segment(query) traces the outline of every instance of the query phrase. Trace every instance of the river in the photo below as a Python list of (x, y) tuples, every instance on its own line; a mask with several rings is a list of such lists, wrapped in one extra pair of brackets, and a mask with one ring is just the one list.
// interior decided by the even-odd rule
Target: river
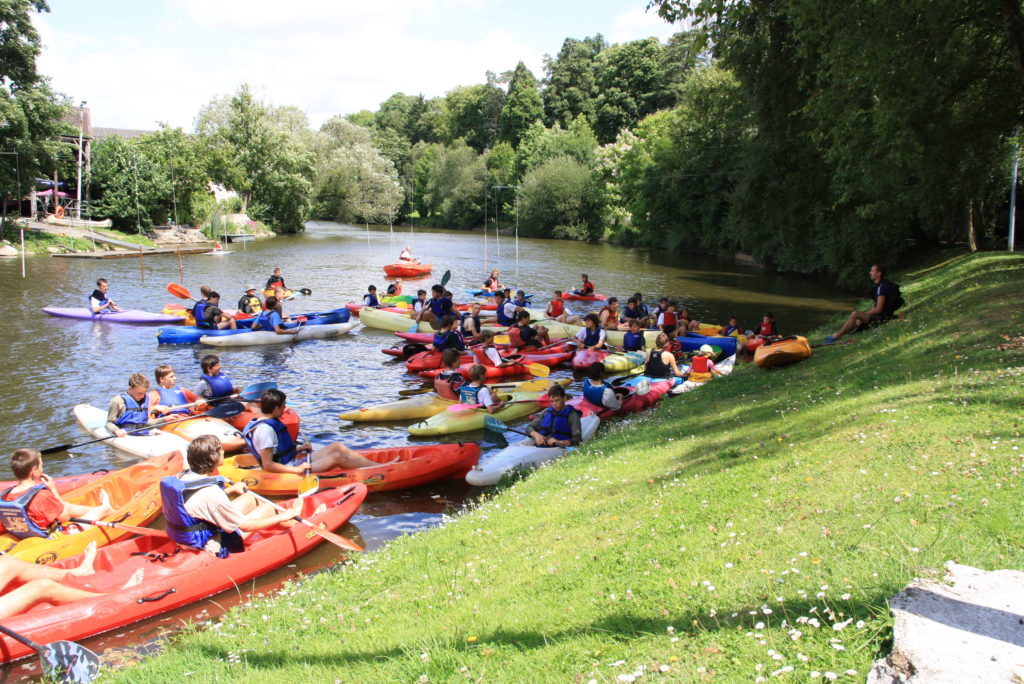
[[(261, 287), (276, 265), (281, 267), (289, 288), (309, 288), (313, 293), (286, 303), (286, 313), (328, 310), (359, 299), (371, 283), (384, 290), (383, 264), (393, 262), (407, 243), (421, 261), (435, 265), (432, 277), (407, 283), (405, 292), (434, 284), (447, 269), (453, 273), (448, 288), (460, 296), (464, 288), (478, 288), (490, 267), (502, 269), (502, 281), (537, 294), (533, 302), (543, 307), (553, 290), (576, 286), (581, 272), (589, 273), (599, 292), (625, 299), (639, 290), (650, 304), (663, 295), (684, 303), (698, 319), (722, 322), (733, 313), (745, 327), (754, 327), (766, 309), (772, 310), (783, 333), (802, 332), (851, 307), (855, 298), (821, 280), (768, 273), (756, 268), (700, 257), (677, 260), (652, 252), (609, 245), (549, 240), (501, 238), (457, 231), (357, 227), (312, 221), (303, 235), (268, 239), (246, 245), (224, 245), (233, 252), (225, 256), (183, 255), (181, 278), (176, 256), (98, 260), (34, 256), (27, 259), (27, 278), (22, 279), (20, 259), (0, 259), (0, 287), (8, 295), (9, 321), (0, 328), (0, 342), (7, 351), (4, 373), (0, 374), (0, 410), (3, 416), (3, 455), (25, 446), (40, 448), (88, 439), (71, 417), (71, 406), (83, 402), (105, 407), (111, 396), (123, 390), (130, 372), (152, 373), (157, 364), (173, 364), (181, 386), (194, 387), (200, 358), (211, 350), (196, 346), (156, 345), (155, 328), (95, 323), (47, 317), (38, 312), (43, 306), (83, 306), (98, 276), (110, 281), (109, 295), (122, 307), (158, 311), (176, 299), (165, 290), (168, 283), (182, 283), (195, 295), (205, 283), (221, 293), (223, 306), (232, 308), (248, 283)], [(224, 371), (237, 387), (268, 379), (276, 380), (302, 418), (302, 433), (316, 444), (338, 439), (356, 449), (407, 443), (406, 424), (349, 424), (336, 417), (344, 410), (395, 399), (399, 390), (423, 386), (419, 379), (406, 375), (403, 366), (379, 351), (398, 339), (379, 331), (361, 329), (338, 340), (305, 342), (297, 345), (219, 350)], [(443, 513), (457, 511), (473, 493), (464, 483), (447, 482), (410, 491), (370, 495), (351, 524), (340, 530), (373, 550), (394, 536), (440, 523)], [(116, 650), (153, 641), (154, 636), (179, 618), (192, 618), (215, 607), (212, 601), (204, 601), (168, 616), (86, 642), (91, 647)], [(127, 465), (127, 458), (100, 444), (46, 457), (46, 471), (54, 476)], [(299, 563), (255, 584), (258, 591), (272, 588), (299, 569), (313, 569), (332, 563), (338, 556), (336, 548), (325, 544)], [(506, 445), (501, 435), (484, 431), (456, 436), (480, 441), (484, 454)], [(219, 605), (241, 601), (241, 592), (234, 598), (217, 597)], [(15, 677), (30, 671), (18, 666), (6, 674)]]

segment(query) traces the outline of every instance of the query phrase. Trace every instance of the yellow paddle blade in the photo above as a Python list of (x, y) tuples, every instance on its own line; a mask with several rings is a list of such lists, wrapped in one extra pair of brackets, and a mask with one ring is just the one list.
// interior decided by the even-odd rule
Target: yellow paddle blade
[(522, 382), (517, 389), (527, 391), (545, 391), (549, 389), (552, 381), (542, 378), (537, 378), (532, 380)]
[(507, 335), (496, 335), (493, 340), (495, 344), (511, 344), (510, 337)]
[(298, 491), (298, 496), (303, 497), (316, 493), (319, 488), (319, 477), (307, 471), (307, 473), (299, 484)]
[(551, 371), (550, 368), (542, 364), (537, 363), (525, 364), (525, 368), (533, 375), (540, 378), (545, 378), (549, 376)]

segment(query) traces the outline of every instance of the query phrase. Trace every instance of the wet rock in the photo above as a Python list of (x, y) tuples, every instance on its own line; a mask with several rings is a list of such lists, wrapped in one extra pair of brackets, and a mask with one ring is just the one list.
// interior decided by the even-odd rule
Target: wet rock
[(9, 244), (0, 245), (0, 256), (18, 256), (19, 252), (16, 248)]
[(893, 650), (888, 657), (876, 662), (867, 678), (868, 684), (923, 683), (955, 683), (962, 684), (1024, 681), (1024, 572), (1012, 570), (987, 571), (948, 562), (946, 582), (918, 579), (889, 601), (895, 618)]

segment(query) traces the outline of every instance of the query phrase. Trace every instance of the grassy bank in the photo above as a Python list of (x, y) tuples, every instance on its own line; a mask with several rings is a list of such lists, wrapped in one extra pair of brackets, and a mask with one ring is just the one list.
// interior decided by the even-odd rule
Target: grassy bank
[[(51, 254), (50, 248), (55, 248), (61, 252), (79, 252), (102, 251), (105, 246), (101, 243), (94, 244), (91, 239), (73, 236), (24, 230), (25, 251), (30, 254)], [(124, 233), (114, 230), (103, 230), (98, 232), (116, 239), (139, 245), (151, 247), (155, 246), (151, 239), (134, 233)], [(19, 232), (15, 224), (11, 223), (2, 232), (2, 237), (10, 242), (16, 249), (21, 250), (21, 245)]]
[(817, 349), (811, 360), (770, 373), (748, 365), (700, 390), (674, 399), (649, 416), (603, 427), (600, 439), (573, 456), (518, 482), (444, 528), (393, 541), (386, 550), (286, 589), (278, 600), (262, 599), (202, 630), (187, 632), (160, 656), (111, 676), (116, 681), (358, 681), (432, 682), (801, 681), (819, 677), (862, 682), (872, 660), (885, 651), (892, 631), (886, 601), (914, 577), (936, 574), (949, 559), (984, 568), (1024, 568), (1024, 516), (1021, 511), (1023, 347), (1001, 336), (1024, 336), (1024, 255), (985, 254), (955, 258), (902, 279), (907, 316), (842, 346)]

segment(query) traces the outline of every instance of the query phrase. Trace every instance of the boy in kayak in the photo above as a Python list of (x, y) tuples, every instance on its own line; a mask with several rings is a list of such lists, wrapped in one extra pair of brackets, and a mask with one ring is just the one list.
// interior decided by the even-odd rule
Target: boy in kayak
[(457, 331), (453, 329), (455, 325), (459, 320), (456, 316), (448, 315), (441, 320), (441, 328), (434, 334), (433, 343), (433, 347), (435, 351), (443, 352), (449, 349), (454, 349), (460, 351), (465, 351), (466, 347), (461, 335)]
[(486, 367), (477, 363), (470, 368), (470, 383), (460, 388), (460, 402), (466, 404), (481, 404), (491, 415), (504, 406), (504, 402), (496, 398), (485, 384), (486, 376)]
[(549, 318), (557, 321), (574, 325), (583, 325), (580, 317), (572, 314), (562, 298), (562, 291), (555, 290), (552, 298), (549, 302), (545, 311), (545, 315)]
[(508, 300), (504, 292), (499, 291), (494, 294), (496, 321), (498, 325), (509, 326), (515, 323), (516, 308), (515, 304)]
[(260, 313), (262, 310), (262, 304), (256, 292), (256, 286), (253, 284), (249, 284), (246, 289), (245, 292), (238, 302), (237, 308), (242, 313), (253, 315)]
[(224, 401), (239, 392), (222, 372), (219, 357), (215, 354), (208, 354), (203, 357), (200, 364), (202, 373), (194, 391), (194, 393), (211, 405), (215, 405)]
[(446, 349), (441, 356), (444, 369), (434, 380), (434, 386), (435, 390), (441, 398), (455, 401), (459, 401), (459, 390), (466, 382), (459, 369), (461, 362), (461, 353), (455, 349)]
[(574, 294), (582, 296), (592, 296), (596, 290), (594, 284), (590, 281), (587, 273), (582, 273), (581, 278), (582, 282), (581, 286), (573, 291)]
[(484, 281), (482, 289), (487, 292), (496, 292), (504, 289), (504, 286), (500, 282), (499, 278), (500, 274), (500, 270), (494, 268), (491, 272), (489, 277)]
[(623, 349), (625, 351), (644, 352), (646, 344), (645, 337), (643, 333), (640, 319), (634, 318), (628, 320), (629, 330), (624, 334)]
[(593, 313), (589, 313), (584, 318), (584, 328), (576, 333), (575, 337), (584, 349), (592, 351), (602, 349), (605, 345), (606, 332), (600, 325), (600, 321), (597, 314)]
[(11, 455), (11, 469), (18, 483), (0, 493), (0, 525), (6, 533), (19, 539), (34, 537), (50, 538), (53, 532), (62, 531), (72, 517), (80, 517), (98, 521), (113, 512), (108, 494), (100, 489), (100, 505), (93, 507), (67, 502), (62, 499), (51, 477), (43, 472), (41, 452), (33, 449), (18, 449)]
[(316, 473), (345, 468), (375, 467), (383, 464), (371, 460), (353, 451), (339, 442), (334, 442), (316, 450), (308, 441), (298, 445), (292, 438), (287, 428), (280, 420), (286, 408), (286, 395), (278, 389), (268, 389), (260, 396), (260, 407), (261, 415), (253, 419), (242, 431), (242, 435), (256, 464), (268, 472), (304, 474), (307, 470), (307, 460), (312, 471)]
[(301, 328), (299, 327), (288, 328), (284, 327), (284, 319), (281, 313), (281, 306), (280, 302), (276, 296), (272, 295), (266, 298), (266, 309), (257, 316), (252, 325), (252, 331), (272, 331), (278, 334), (287, 335), (293, 335), (298, 333)]
[(275, 267), (272, 274), (268, 279), (264, 287), (264, 290), (287, 290), (282, 274), (282, 271), (280, 267)]
[(219, 308), (220, 296), (218, 292), (212, 290), (207, 299), (197, 303), (193, 310), (196, 323), (196, 327), (207, 329), (238, 329), (234, 318), (226, 314)]
[(446, 297), (444, 288), (440, 284), (435, 284), (432, 288), (432, 298), (426, 301), (422, 309), (417, 313), (413, 315), (413, 319), (417, 321), (427, 321), (435, 330), (440, 328), (440, 321), (446, 316), (454, 314), (454, 309), (452, 301), (450, 297)]
[(550, 401), (550, 406), (528, 425), (525, 431), (538, 447), (551, 446), (559, 446), (566, 447), (580, 444), (582, 440), (582, 431), (580, 419), (581, 413), (576, 409), (566, 404), (567, 397), (563, 387), (556, 384), (549, 389), (548, 394)]
[(176, 386), (176, 374), (172, 366), (163, 363), (155, 368), (154, 375), (157, 386), (154, 390), (149, 391), (150, 412), (165, 418), (169, 416), (173, 418), (183, 417), (195, 413), (201, 412), (200, 406), (186, 407), (182, 406), (191, 403), (186, 395), (184, 390)]
[(626, 308), (622, 311), (621, 322), (627, 324), (634, 320), (638, 321), (641, 328), (647, 328), (650, 324), (650, 317), (646, 307), (642, 308), (642, 300), (635, 295), (634, 297), (628, 298)]
[(730, 316), (728, 319), (727, 325), (723, 326), (721, 334), (723, 336), (730, 336), (735, 333), (736, 335), (743, 334), (743, 330), (740, 328), (737, 316)]
[(619, 325), (618, 310), (618, 301), (616, 297), (612, 297), (607, 300), (607, 304), (600, 310), (598, 314), (601, 327), (610, 330), (617, 330)]
[(675, 303), (671, 301), (667, 301), (663, 311), (658, 315), (656, 327), (671, 338), (673, 338), (678, 334), (679, 323), (675, 311)]
[(386, 296), (390, 297), (394, 296), (398, 296), (402, 294), (402, 287), (400, 278), (396, 278), (394, 282), (389, 284), (386, 290)]
[(515, 361), (503, 358), (493, 344), (494, 334), (493, 330), (485, 330), (480, 333), (479, 340), (479, 345), (472, 350), (478, 361), (486, 365), (500, 367), (504, 367), (514, 365)]
[(377, 297), (377, 288), (373, 285), (369, 285), (367, 292), (363, 297), (363, 306), (368, 307), (375, 308), (380, 306), (380, 303)]
[(96, 281), (97, 289), (90, 295), (89, 304), (91, 311), (95, 314), (101, 313), (105, 311), (112, 312), (121, 311), (114, 301), (107, 297), (108, 282), (105, 278), (100, 278)]
[(605, 381), (605, 365), (598, 361), (589, 367), (588, 374), (583, 383), (583, 396), (587, 401), (596, 406), (607, 408), (613, 411), (621, 410), (624, 396), (630, 394), (630, 389), (623, 387), (614, 387), (609, 383)]
[(517, 349), (528, 347), (539, 348), (550, 344), (547, 327), (539, 326), (535, 329), (530, 326), (530, 312), (521, 309), (516, 315), (516, 324), (508, 328), (508, 333), (511, 345)]
[(148, 392), (150, 385), (148, 379), (140, 373), (134, 373), (129, 377), (127, 391), (113, 397), (110, 401), (108, 407), (107, 421), (105, 426), (108, 431), (120, 437), (126, 436), (128, 432), (143, 428), (157, 421), (151, 417), (152, 406), (149, 399)]
[(481, 322), (481, 306), (477, 303), (473, 303), (470, 307), (469, 311), (462, 314), (460, 322), (460, 331), (463, 337), (468, 337), (473, 338), (478, 337), (482, 329)]
[[(291, 504), (291, 508), (281, 512), (247, 492), (243, 483), (230, 483), (215, 474), (223, 461), (223, 451), (220, 441), (214, 435), (204, 435), (195, 439), (189, 446), (187, 454), (188, 468), (181, 473), (163, 478), (160, 483), (160, 492), (164, 514), (167, 520), (166, 534), (183, 550), (197, 552), (206, 551), (222, 558), (231, 553), (244, 551), (243, 537), (247, 533), (275, 525), (290, 526), (294, 524), (293, 518), (301, 512), (302, 502), (298, 496)], [(234, 500), (229, 500), (228, 494), (242, 494)]]
[(685, 377), (684, 373), (679, 369), (676, 358), (670, 347), (670, 337), (664, 332), (658, 335), (655, 342), (655, 348), (647, 351), (644, 366), (644, 374), (652, 378), (663, 379), (678, 377)]
[(413, 300), (412, 305), (412, 312), (415, 314), (421, 312), (426, 305), (427, 300), (426, 297), (426, 290), (422, 289), (418, 289), (416, 299)]
[(406, 246), (401, 252), (399, 256), (399, 261), (410, 262), (416, 264), (420, 263), (419, 260), (414, 258), (412, 254), (411, 246)]

